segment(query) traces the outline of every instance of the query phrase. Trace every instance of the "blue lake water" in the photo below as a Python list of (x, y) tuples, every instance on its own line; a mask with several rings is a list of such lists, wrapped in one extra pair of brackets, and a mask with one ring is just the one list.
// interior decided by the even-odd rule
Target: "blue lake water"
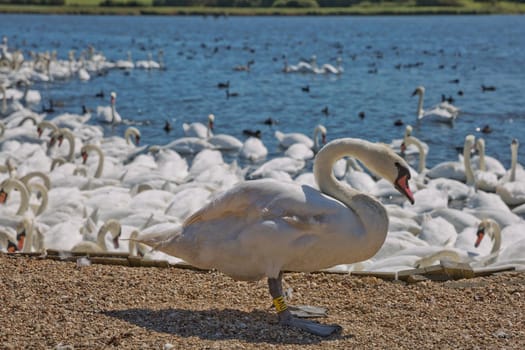
[[(404, 126), (394, 126), (394, 121), (399, 119), (414, 126), (414, 135), (430, 145), (427, 167), (448, 160), (456, 160), (457, 147), (462, 145), (465, 135), (472, 133), (485, 139), (488, 155), (498, 157), (507, 168), (510, 161), (510, 140), (517, 138), (524, 142), (525, 120), (524, 88), (525, 82), (525, 16), (427, 16), (375, 17), (173, 17), (0, 15), (0, 35), (8, 36), (10, 47), (22, 49), (27, 58), (30, 50), (38, 52), (56, 50), (59, 58), (66, 59), (69, 50), (83, 51), (90, 45), (110, 60), (125, 59), (129, 50), (134, 60), (145, 59), (150, 52), (156, 58), (158, 50), (163, 50), (166, 70), (133, 70), (127, 73), (116, 69), (83, 83), (77, 79), (34, 84), (33, 88), (40, 90), (45, 104), (50, 99), (65, 102), (55, 114), (69, 112), (80, 113), (83, 104), (91, 108), (109, 104), (109, 91), (117, 91), (117, 110), (123, 118), (139, 123), (144, 144), (164, 144), (182, 135), (182, 122), (205, 121), (209, 113), (216, 114), (215, 133), (227, 133), (243, 139), (242, 129), (260, 129), (271, 156), (281, 154), (273, 134), (276, 128), (284, 132), (298, 131), (311, 135), (316, 124), (323, 123), (328, 130), (328, 138), (353, 137), (386, 142), (403, 136)], [(426, 87), (425, 105), (430, 106), (440, 102), (442, 94), (453, 97), (461, 112), (453, 126), (424, 121), (416, 123), (417, 98), (410, 95), (418, 84)], [(318, 64), (335, 63), (337, 56), (343, 59), (344, 73), (339, 76), (282, 73), (284, 56), (292, 64), (316, 54)], [(225, 91), (217, 88), (217, 83), (230, 81), (230, 90), (240, 95), (227, 99)], [(250, 72), (236, 72), (232, 67), (254, 61)], [(269, 117), (279, 120), (279, 124), (271, 128), (261, 122)], [(162, 129), (166, 120), (170, 120), (175, 128), (168, 134)], [(488, 124), (493, 131), (488, 135), (475, 130)], [(497, 87), (495, 91), (482, 92), (481, 84)], [(108, 134), (122, 132), (126, 126), (120, 126), (115, 130), (107, 129)], [(101, 90), (106, 92), (104, 100), (94, 97)], [(309, 94), (301, 90), (306, 84), (311, 88)], [(328, 107), (329, 115), (322, 114), (323, 107)], [(358, 118), (359, 112), (365, 112), (365, 119)]]

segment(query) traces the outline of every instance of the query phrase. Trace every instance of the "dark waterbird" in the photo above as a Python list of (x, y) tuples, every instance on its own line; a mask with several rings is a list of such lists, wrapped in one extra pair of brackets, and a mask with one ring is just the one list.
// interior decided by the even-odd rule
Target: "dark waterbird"
[(167, 133), (171, 131), (172, 130), (172, 126), (170, 122), (169, 121), (165, 121), (165, 124), (163, 128), (166, 133), (167, 131)]
[(274, 125), (278, 124), (278, 120), (274, 119), (270, 117), (269, 117), (263, 121), (264, 124), (269, 125)]
[(482, 84), (481, 87), (482, 92), (489, 92), (496, 91), (496, 87), (494, 86), (487, 86)]
[(249, 129), (244, 129), (243, 132), (244, 135), (259, 138), (260, 140), (261, 136), (261, 131), (257, 129), (258, 130), (254, 130), (256, 131)]
[(229, 80), (225, 82), (219, 82), (217, 85), (217, 87), (221, 89), (228, 88), (229, 88), (230, 84)]

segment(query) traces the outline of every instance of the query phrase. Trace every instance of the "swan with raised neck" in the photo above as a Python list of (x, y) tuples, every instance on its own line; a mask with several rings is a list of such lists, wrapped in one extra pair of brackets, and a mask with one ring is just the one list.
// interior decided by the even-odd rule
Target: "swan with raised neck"
[(405, 134), (404, 140), (401, 146), (401, 151), (404, 152), (408, 146), (412, 144), (414, 145), (418, 148), (419, 156), (418, 173), (421, 174), (425, 171), (426, 167), (426, 152), (422, 142), (417, 138), (413, 136), (406, 136)]
[(36, 216), (37, 216), (47, 209), (48, 201), (49, 199), (48, 194), (48, 190), (43, 184), (36, 182), (32, 182), (34, 183), (29, 183), (27, 186), (28, 189), (30, 194), (34, 192), (38, 192), (40, 195), (41, 199), (40, 200), (40, 204), (35, 208), (37, 209), (33, 209), (35, 217)]
[(131, 144), (132, 143), (131, 139), (132, 135), (135, 139), (134, 145), (138, 146), (140, 142), (141, 134), (139, 130), (135, 127), (128, 127), (125, 132), (124, 137), (126, 141), (127, 144)]
[(474, 173), (472, 167), (470, 155), (472, 149), (475, 145), (475, 139), (474, 135), (466, 135), (463, 152), (463, 157), (465, 172), (466, 180), (466, 184), (470, 186), (475, 186), (476, 184)]
[(81, 149), (81, 156), (83, 160), (83, 164), (85, 164), (87, 160), (89, 153), (89, 152), (93, 151), (97, 153), (98, 157), (98, 163), (94, 176), (94, 178), (100, 178), (102, 174), (104, 166), (104, 158), (105, 160), (104, 154), (102, 150), (98, 145), (92, 144), (85, 144)]
[(75, 146), (75, 138), (73, 134), (69, 129), (65, 128), (61, 128), (56, 131), (54, 131), (51, 135), (50, 146), (53, 146), (57, 140), (59, 147), (62, 143), (64, 138), (65, 139), (67, 140), (69, 145), (69, 149), (68, 154), (65, 159), (69, 162), (73, 162), (74, 160)]
[(410, 175), (406, 162), (385, 145), (354, 139), (347, 138), (335, 140), (329, 143), (319, 151), (315, 159), (313, 172), (320, 191), (342, 202), (356, 213), (361, 218), (375, 217), (370, 220), (363, 220), (363, 225), (367, 226), (367, 232), (377, 232), (378, 251), (386, 236), (388, 225), (388, 216), (385, 208), (377, 199), (362, 193), (339, 181), (335, 177), (332, 170), (336, 161), (345, 156), (351, 156), (357, 159), (375, 174), (384, 178), (394, 185), (398, 191), (405, 195), (412, 204), (414, 203), (413, 195), (408, 186)]
[(501, 247), (501, 230), (499, 224), (495, 221), (491, 219), (483, 219), (479, 224), (476, 234), (477, 238), (474, 245), (476, 248), (479, 246), (485, 235), (489, 235), (493, 241), (493, 245), (488, 259), (485, 261), (485, 265), (488, 265), (496, 261), (498, 253)]
[(282, 288), (282, 271), (311, 272), (341, 264), (348, 264), (365, 260), (377, 253), (386, 238), (389, 220), (385, 207), (375, 198), (353, 189), (335, 178), (332, 169), (335, 162), (345, 156), (355, 157), (371, 171), (390, 182), (413, 203), (414, 199), (408, 185), (410, 175), (407, 163), (386, 145), (358, 139), (345, 138), (332, 141), (319, 150), (314, 163), (314, 173), (320, 192), (309, 186), (267, 179), (242, 182), (217, 197), (187, 219), (180, 228), (157, 233), (137, 240), (166, 253), (178, 257), (195, 266), (202, 268), (214, 268), (236, 279), (245, 280), (255, 280), (268, 277), (269, 290), (276, 306), (281, 324), (299, 328), (317, 335), (327, 336), (338, 330), (340, 326), (324, 325), (294, 318), (283, 299)]
[[(313, 138), (314, 144), (314, 148), (313, 146), (314, 151), (318, 151), (320, 147), (321, 147), (326, 144), (326, 140), (327, 128), (320, 124), (319, 123), (314, 130)], [(319, 142), (319, 134), (321, 135), (320, 140)]]
[(516, 169), (518, 161), (518, 154), (519, 142), (517, 139), (513, 139), (511, 143), (511, 168), (509, 181), (513, 183), (516, 179)]
[(28, 186), (32, 179), (39, 178), (41, 179), (44, 186), (49, 190), (51, 187), (51, 182), (49, 176), (45, 173), (41, 171), (33, 171), (26, 174), (20, 178), (21, 181), (27, 186)]
[(38, 137), (41, 137), (45, 129), (50, 129), (52, 135), (54, 132), (58, 132), (59, 129), (57, 125), (53, 122), (47, 120), (43, 120), (37, 124), (37, 129)]
[(21, 215), (25, 213), (29, 207), (29, 193), (27, 188), (23, 182), (17, 179), (13, 178), (9, 178), (5, 180), (0, 184), (0, 203), (5, 203), (9, 194), (12, 190), (17, 190), (20, 194), (20, 204), (18, 209), (15, 215)]
[(118, 250), (119, 244), (119, 239), (122, 231), (120, 222), (118, 220), (108, 219), (100, 228), (97, 234), (97, 242), (85, 241), (81, 242), (74, 246), (71, 250), (73, 252), (102, 252), (107, 251), (107, 246), (105, 241), (105, 237), (107, 233), (111, 233), (112, 240), (114, 248)]

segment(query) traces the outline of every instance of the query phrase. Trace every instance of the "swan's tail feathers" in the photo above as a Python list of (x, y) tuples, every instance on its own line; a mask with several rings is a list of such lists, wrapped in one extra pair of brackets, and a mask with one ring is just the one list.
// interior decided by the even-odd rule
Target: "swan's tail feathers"
[(152, 251), (158, 251), (163, 252), (168, 254), (172, 254), (173, 243), (180, 235), (182, 231), (182, 228), (170, 231), (158, 232), (154, 232), (141, 235), (135, 239), (130, 239), (134, 241), (134, 242), (146, 245), (152, 248), (151, 252)]

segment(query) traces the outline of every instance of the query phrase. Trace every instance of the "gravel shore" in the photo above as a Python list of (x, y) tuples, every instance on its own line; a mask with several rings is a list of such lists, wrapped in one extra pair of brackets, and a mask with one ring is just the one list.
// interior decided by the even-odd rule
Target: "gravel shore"
[(318, 320), (324, 323), (337, 323), (343, 327), (342, 333), (328, 338), (322, 338), (278, 325), (265, 280), (254, 282), (238, 282), (218, 272), (202, 272), (177, 268), (132, 267), (94, 264), (77, 268), (77, 263), (0, 254), (0, 349), (273, 349), (525, 349), (525, 272), (507, 272), (485, 277), (443, 282), (425, 281), (411, 284), (385, 281), (372, 277), (319, 273), (311, 274), (293, 273), (285, 274), (285, 288), (293, 288), (291, 304), (323, 306), (328, 308), (328, 317)]

